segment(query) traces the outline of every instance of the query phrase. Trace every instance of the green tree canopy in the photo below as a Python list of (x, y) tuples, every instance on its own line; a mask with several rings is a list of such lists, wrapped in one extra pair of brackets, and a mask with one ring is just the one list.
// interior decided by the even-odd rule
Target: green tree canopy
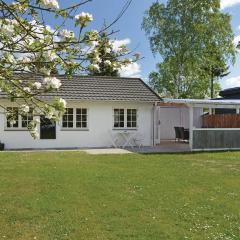
[[(184, 98), (188, 97), (201, 98), (210, 95), (211, 83), (211, 78), (220, 77), (227, 68), (235, 59), (235, 48), (233, 42), (234, 37), (230, 23), (231, 17), (227, 14), (220, 12), (220, 0), (205, 0), (201, 1), (189, 0), (169, 0), (165, 5), (158, 2), (152, 4), (152, 5), (145, 15), (142, 26), (149, 38), (151, 48), (154, 54), (159, 54), (161, 58), (161, 62), (157, 65), (157, 72), (150, 73), (150, 82), (159, 93), (165, 96), (177, 98)], [(215, 90), (219, 90), (219, 85), (216, 80), (213, 84)]]

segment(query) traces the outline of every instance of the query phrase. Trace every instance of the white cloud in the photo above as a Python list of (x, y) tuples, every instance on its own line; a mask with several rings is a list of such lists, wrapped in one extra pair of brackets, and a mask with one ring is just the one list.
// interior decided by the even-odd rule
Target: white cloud
[(221, 9), (230, 8), (228, 7), (233, 7), (235, 5), (240, 4), (240, 0), (221, 0)]
[(117, 51), (119, 47), (123, 45), (127, 45), (131, 43), (131, 40), (128, 38), (120, 40), (113, 40), (112, 44), (114, 52), (115, 51)]
[(237, 46), (240, 41), (240, 35), (239, 35), (235, 37), (234, 40), (234, 45)]
[(221, 83), (223, 89), (236, 87), (240, 87), (240, 76), (235, 76), (237, 77), (233, 77), (222, 81), (222, 85)]
[[(134, 62), (124, 67), (120, 70), (119, 71), (121, 77), (128, 77), (132, 78), (137, 77), (135, 78), (141, 77), (141, 65), (136, 62)], [(114, 52), (115, 51), (117, 51), (119, 47), (123, 45), (127, 45), (131, 43), (131, 39), (127, 38), (120, 40), (114, 40), (112, 43)]]
[(135, 78), (141, 77), (141, 68), (140, 64), (139, 64), (135, 62), (133, 63), (132, 63), (124, 67), (123, 66), (121, 70), (119, 70), (119, 72), (121, 77), (133, 77), (131, 78), (137, 77)]

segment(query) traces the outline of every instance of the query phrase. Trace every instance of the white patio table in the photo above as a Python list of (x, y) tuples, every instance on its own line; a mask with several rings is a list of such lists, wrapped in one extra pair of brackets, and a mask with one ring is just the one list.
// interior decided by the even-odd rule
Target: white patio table
[(134, 147), (132, 143), (136, 134), (135, 132), (125, 130), (125, 131), (118, 132), (118, 134), (120, 137), (124, 142), (124, 144), (122, 146), (123, 149), (127, 147), (128, 146), (130, 146), (132, 148)]

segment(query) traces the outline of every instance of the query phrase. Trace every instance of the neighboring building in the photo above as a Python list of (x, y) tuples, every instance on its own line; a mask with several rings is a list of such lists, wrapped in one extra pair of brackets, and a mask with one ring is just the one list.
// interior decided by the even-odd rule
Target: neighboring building
[[(47, 100), (55, 96), (63, 97), (67, 102), (67, 106), (66, 113), (60, 121), (55, 123), (39, 116), (40, 124), (40, 139), (34, 140), (30, 135), (27, 129), (27, 124), (32, 120), (31, 116), (24, 117), (18, 116), (18, 121), (12, 127), (7, 121), (4, 109), (0, 109), (0, 141), (5, 144), (5, 149), (19, 149), (64, 148), (81, 148), (108, 147), (112, 147), (111, 137), (115, 132), (126, 130), (131, 131), (144, 137), (143, 138), (142, 146), (153, 146), (155, 138), (154, 127), (154, 114), (156, 103), (162, 100), (152, 89), (139, 78), (90, 77), (84, 77), (74, 76), (71, 80), (67, 80), (64, 76), (58, 76), (62, 83), (60, 90), (42, 97)], [(0, 106), (9, 107), (17, 107), (17, 104), (8, 100), (3, 93), (0, 96)]]
[(236, 88), (231, 88), (220, 91), (219, 96), (220, 96), (222, 100), (227, 99), (240, 99), (240, 87), (234, 87)]
[[(215, 100), (236, 100), (240, 99), (240, 87), (236, 87), (234, 88), (230, 88), (220, 91), (219, 95), (220, 97)], [(216, 109), (215, 112), (217, 114), (234, 114), (236, 113), (236, 109)]]

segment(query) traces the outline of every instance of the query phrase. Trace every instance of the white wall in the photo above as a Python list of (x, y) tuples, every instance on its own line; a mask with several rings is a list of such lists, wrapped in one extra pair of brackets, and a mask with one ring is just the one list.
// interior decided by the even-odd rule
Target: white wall
[[(0, 141), (5, 143), (5, 149), (21, 149), (60, 148), (73, 148), (96, 147), (110, 147), (112, 146), (109, 135), (110, 129), (114, 134), (118, 130), (112, 130), (113, 124), (113, 108), (134, 108), (138, 109), (138, 126), (137, 130), (138, 134), (144, 137), (143, 146), (152, 146), (152, 130), (153, 126), (152, 115), (152, 111), (153, 105), (149, 103), (131, 103), (109, 102), (86, 102), (76, 103), (69, 101), (67, 107), (79, 107), (88, 108), (88, 116), (89, 130), (85, 131), (74, 130), (66, 131), (62, 131), (60, 123), (57, 123), (56, 130), (56, 140), (34, 140), (30, 135), (28, 131), (21, 131), (15, 130), (5, 131), (5, 125), (6, 121), (3, 109), (0, 109)], [(13, 103), (2, 103), (6, 106), (13, 106)]]
[(161, 140), (171, 140), (175, 139), (175, 132), (174, 127), (183, 127), (188, 129), (189, 127), (189, 109), (186, 107), (160, 107), (160, 109), (159, 118), (161, 123), (160, 126), (160, 136)]

